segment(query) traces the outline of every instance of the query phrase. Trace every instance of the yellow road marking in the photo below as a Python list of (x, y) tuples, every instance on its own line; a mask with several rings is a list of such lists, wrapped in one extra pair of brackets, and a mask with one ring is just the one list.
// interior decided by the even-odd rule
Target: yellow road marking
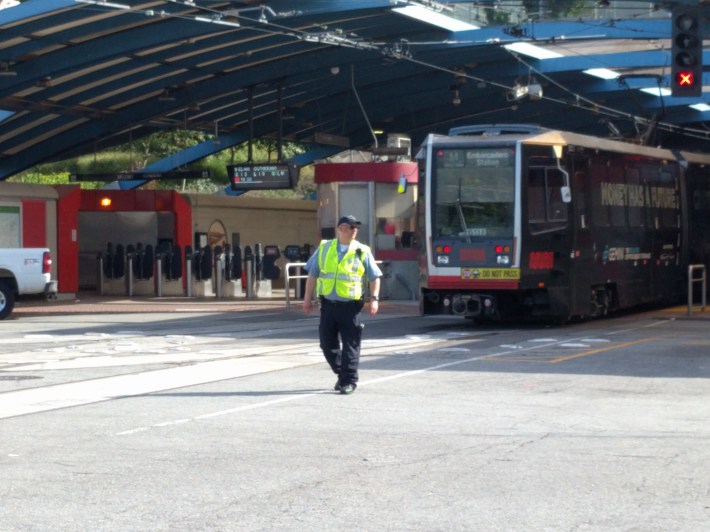
[(573, 355), (558, 358), (554, 359), (549, 362), (553, 364), (600, 353), (616, 349), (630, 346), (648, 342), (658, 339), (656, 338), (648, 338), (639, 340), (622, 343), (603, 348), (594, 349), (586, 351)]

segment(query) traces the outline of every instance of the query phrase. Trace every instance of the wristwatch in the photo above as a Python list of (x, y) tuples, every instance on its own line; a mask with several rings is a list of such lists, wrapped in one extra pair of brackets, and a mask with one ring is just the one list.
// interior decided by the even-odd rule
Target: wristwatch
[(379, 301), (379, 296), (371, 296), (371, 300), (375, 301)]

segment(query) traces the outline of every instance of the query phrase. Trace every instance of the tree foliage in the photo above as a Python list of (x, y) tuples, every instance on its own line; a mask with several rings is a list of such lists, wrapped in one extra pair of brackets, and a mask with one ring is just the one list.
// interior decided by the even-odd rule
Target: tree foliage
[(529, 16), (534, 17), (538, 14), (540, 19), (554, 19), (579, 15), (583, 10), (585, 6), (585, 0), (523, 0), (523, 4)]
[[(84, 174), (101, 173), (116, 174), (136, 171), (158, 161), (169, 158), (178, 152), (203, 142), (215, 141), (211, 135), (183, 129), (156, 133), (104, 151), (58, 162), (42, 164), (9, 179), (11, 181), (39, 184), (70, 184), (70, 174)], [(217, 194), (229, 185), (226, 165), (248, 163), (249, 154), (248, 143), (237, 146), (231, 146), (178, 170), (209, 170), (210, 179), (201, 179), (152, 181), (142, 187), (146, 189), (173, 189), (183, 192)], [(301, 168), (301, 178), (297, 187), (293, 190), (251, 191), (250, 196), (298, 199), (310, 196), (315, 190), (312, 168)], [(277, 162), (278, 150), (276, 142), (259, 139), (252, 143), (252, 163)], [(303, 146), (293, 143), (283, 143), (281, 156), (286, 160), (306, 151)], [(90, 189), (103, 187), (105, 182), (82, 182), (80, 187)]]

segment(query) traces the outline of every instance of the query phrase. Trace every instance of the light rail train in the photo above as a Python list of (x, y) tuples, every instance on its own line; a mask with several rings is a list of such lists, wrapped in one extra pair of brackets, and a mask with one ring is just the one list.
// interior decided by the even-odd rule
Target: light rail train
[(483, 125), (451, 129), (448, 136), (429, 134), (419, 151), (420, 175), (419, 186), (420, 274), (420, 305), (422, 314), (453, 314), (476, 320), (539, 318), (561, 323), (571, 319), (603, 316), (612, 311), (648, 303), (677, 302), (687, 295), (688, 264), (707, 264), (710, 254), (710, 155), (674, 151), (526, 125)]

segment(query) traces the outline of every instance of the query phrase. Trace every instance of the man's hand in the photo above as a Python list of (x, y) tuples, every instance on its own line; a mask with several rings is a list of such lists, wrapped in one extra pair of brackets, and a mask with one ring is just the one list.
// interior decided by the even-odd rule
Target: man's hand
[(370, 300), (369, 307), (369, 315), (374, 315), (378, 312), (379, 306), (379, 302), (376, 300)]
[(316, 278), (309, 274), (306, 280), (304, 292), (303, 309), (306, 314), (310, 314), (314, 307), (313, 300), (314, 292), (316, 284)]

